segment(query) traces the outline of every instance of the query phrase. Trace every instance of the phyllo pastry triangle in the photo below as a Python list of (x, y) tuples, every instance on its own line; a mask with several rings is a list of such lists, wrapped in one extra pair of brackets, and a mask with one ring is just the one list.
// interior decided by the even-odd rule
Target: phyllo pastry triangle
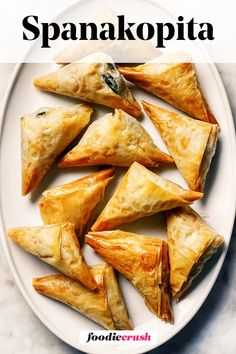
[(35, 79), (33, 84), (40, 89), (75, 98), (104, 105), (109, 107), (122, 109), (132, 115), (136, 117), (141, 113), (141, 108), (136, 101), (131, 92), (126, 85), (123, 77), (118, 70), (113, 62), (112, 58), (104, 53), (97, 53), (96, 55), (92, 55), (84, 58), (80, 61), (77, 61), (60, 68), (56, 71), (44, 75)]
[(72, 224), (70, 223), (66, 223), (64, 224), (58, 224), (36, 227), (23, 227), (13, 228), (7, 231), (7, 235), (13, 240), (22, 248), (28, 252), (38, 257), (43, 261), (54, 267), (62, 273), (72, 278), (77, 281), (79, 281), (85, 286), (90, 289), (96, 289), (96, 283), (83, 256), (82, 257), (80, 246)]
[(173, 318), (170, 304), (169, 271), (169, 267), (167, 249), (167, 244), (164, 240), (156, 238), (143, 236), (118, 230), (104, 232), (90, 232), (85, 238), (86, 242), (92, 247), (110, 264), (132, 283), (145, 299), (145, 303), (150, 311), (166, 322), (173, 322)]
[(59, 167), (98, 165), (108, 165), (128, 167), (135, 161), (137, 161), (147, 167), (154, 167), (158, 165), (158, 163), (170, 163), (174, 161), (170, 156), (163, 152), (156, 146), (155, 146), (151, 137), (137, 120), (121, 110), (116, 109), (114, 114), (110, 113), (92, 123), (87, 130), (77, 145), (60, 160)]
[(164, 179), (147, 169), (143, 166), (136, 162), (134, 162), (125, 175), (122, 181), (98, 218), (92, 228), (93, 231), (101, 231), (111, 229), (118, 225), (130, 222), (142, 217), (154, 214), (158, 212), (174, 208), (183, 205), (191, 203), (196, 200), (200, 199), (203, 195), (202, 193), (193, 191), (186, 190), (181, 187), (170, 180)]
[(79, 282), (77, 282), (63, 275), (53, 275), (40, 278), (35, 278), (32, 283), (34, 288), (40, 293), (63, 303), (71, 307), (107, 329), (114, 330), (129, 330), (133, 329), (125, 304), (123, 300), (117, 280), (112, 267), (105, 264), (100, 264), (90, 268), (91, 272), (97, 283), (97, 289), (94, 291), (90, 291)]
[(21, 143), (22, 165), (22, 194), (25, 195), (36, 189), (42, 179), (56, 158), (72, 141), (90, 121), (90, 117), (93, 111), (91, 107), (86, 104), (80, 104), (67, 108), (42, 108), (34, 113), (26, 115), (21, 118)]
[(193, 280), (202, 270), (207, 260), (211, 258), (212, 256), (223, 243), (224, 239), (220, 236), (209, 226), (205, 222), (194, 210), (189, 207), (185, 206), (168, 211), (167, 216), (168, 245), (169, 247), (170, 271), (170, 282), (174, 298), (179, 299), (190, 286)]
[(63, 185), (60, 185), (52, 189), (43, 192), (43, 196), (39, 204), (42, 218), (45, 224), (54, 224), (68, 222), (74, 224), (75, 229), (79, 235), (83, 232), (86, 225), (93, 210), (99, 202), (103, 199), (106, 186), (114, 178), (114, 168), (103, 170), (79, 179)]
[(170, 104), (194, 117), (207, 122), (213, 123), (217, 123), (217, 122), (207, 103), (198, 81), (194, 65), (191, 61), (191, 57), (189, 55), (182, 53), (168, 53), (170, 54), (162, 55), (145, 64), (134, 67), (119, 67), (119, 71), (124, 75), (126, 79), (132, 82), (136, 85), (158, 97), (166, 101)]
[(206, 178), (212, 159), (215, 153), (219, 129), (218, 125), (200, 121), (181, 114), (169, 111), (160, 107), (155, 106), (146, 102), (143, 102), (143, 107), (153, 122), (160, 134), (174, 160), (179, 171), (183, 176), (190, 189), (198, 191), (203, 191)]

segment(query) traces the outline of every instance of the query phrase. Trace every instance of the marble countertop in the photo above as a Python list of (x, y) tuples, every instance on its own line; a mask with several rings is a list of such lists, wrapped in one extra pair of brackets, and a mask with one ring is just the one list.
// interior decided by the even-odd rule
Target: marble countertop
[[(234, 354), (236, 351), (236, 337), (235, 335), (236, 327), (236, 244), (235, 240), (236, 236), (236, 227), (235, 227), (225, 262), (220, 274), (210, 294), (200, 310), (186, 327), (176, 336), (165, 344), (149, 353), (168, 354)], [(17, 353), (24, 354), (79, 354), (80, 352), (67, 345), (55, 336), (42, 324), (29, 307), (20, 293), (15, 283), (0, 244), (0, 344), (0, 354), (13, 354)], [(236, 64), (219, 64), (218, 68), (224, 83), (231, 105), (235, 120), (236, 118)], [(0, 104), (8, 82), (14, 68), (14, 64), (0, 64)]]

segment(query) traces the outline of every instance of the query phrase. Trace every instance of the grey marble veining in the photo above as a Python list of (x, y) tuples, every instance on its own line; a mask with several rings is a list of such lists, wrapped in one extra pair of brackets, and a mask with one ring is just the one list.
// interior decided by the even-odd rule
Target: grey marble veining
[[(162, 346), (148, 353), (151, 354), (214, 354), (232, 354), (236, 353), (236, 259), (236, 227), (235, 227), (225, 262), (218, 278), (209, 296), (200, 310), (186, 327), (178, 334), (168, 342)], [(73, 354), (81, 353), (67, 345), (55, 336), (41, 323), (28, 306), (19, 291), (10, 272), (5, 256), (0, 245), (0, 354)], [(218, 67), (228, 95), (234, 116), (236, 118), (236, 64), (220, 64)], [(11, 63), (4, 65), (0, 65), (0, 101), (1, 103), (8, 82), (14, 67)]]

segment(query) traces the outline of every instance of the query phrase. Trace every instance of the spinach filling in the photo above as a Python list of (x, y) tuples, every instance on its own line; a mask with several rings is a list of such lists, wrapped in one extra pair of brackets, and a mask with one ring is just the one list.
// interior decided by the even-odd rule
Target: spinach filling
[(117, 94), (119, 93), (119, 87), (115, 79), (108, 73), (104, 74), (103, 75), (103, 79), (105, 82), (112, 90), (113, 91)]
[(40, 118), (46, 114), (46, 111), (41, 111), (43, 112), (39, 112), (36, 116), (36, 118)]

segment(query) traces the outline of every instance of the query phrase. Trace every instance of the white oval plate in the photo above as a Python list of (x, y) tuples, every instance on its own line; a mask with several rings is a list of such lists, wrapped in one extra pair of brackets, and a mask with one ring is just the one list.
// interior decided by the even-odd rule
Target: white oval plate
[[(194, 207), (225, 239), (225, 247), (220, 256), (213, 261), (211, 265), (186, 297), (177, 304), (173, 305), (175, 322), (173, 325), (164, 323), (149, 312), (145, 306), (142, 298), (126, 279), (119, 277), (121, 286), (135, 329), (156, 330), (158, 339), (157, 345), (161, 345), (172, 337), (188, 323), (203, 303), (210, 291), (218, 275), (225, 257), (230, 239), (234, 220), (236, 195), (235, 186), (235, 141), (233, 120), (226, 94), (219, 75), (214, 65), (200, 63), (197, 67), (200, 79), (209, 102), (221, 127), (219, 143), (207, 180), (204, 200), (194, 203)], [(18, 66), (16, 70), (6, 95), (2, 113), (1, 156), (0, 168), (1, 188), (1, 211), (3, 235), (7, 228), (26, 225), (42, 225), (37, 204), (41, 194), (47, 188), (79, 178), (97, 169), (89, 168), (59, 169), (53, 166), (35, 193), (27, 197), (21, 197), (20, 129), (19, 116), (44, 106), (71, 105), (75, 103), (72, 99), (38, 91), (32, 84), (33, 78), (52, 69), (52, 65), (40, 64), (26, 64)], [(49, 274), (54, 272), (51, 268), (36, 258), (26, 253), (10, 240), (2, 236), (3, 246), (11, 269), (17, 284), (28, 303), (34, 312), (51, 331), (64, 341), (74, 347), (88, 353), (99, 354), (110, 353), (111, 347), (104, 346), (88, 347), (79, 343), (79, 331), (85, 329), (90, 330), (101, 329), (101, 327), (64, 305), (36, 293), (31, 285), (32, 278)], [(139, 220), (133, 223), (125, 225), (123, 229), (147, 235), (166, 237), (166, 228), (161, 214)], [(133, 91), (138, 101), (143, 99), (155, 104), (174, 110), (162, 101), (134, 87)], [(159, 170), (160, 175), (169, 178), (186, 188), (186, 183), (175, 168), (163, 169)], [(113, 191), (125, 169), (117, 169), (115, 181), (107, 188), (105, 200), (96, 210), (93, 216), (94, 220)], [(165, 147), (149, 119), (144, 115), (142, 123), (152, 136), (154, 140), (162, 149), (166, 151)], [(143, 353), (152, 349), (153, 345), (146, 343), (135, 347), (131, 345), (127, 349), (129, 353)], [(88, 246), (85, 246), (85, 256), (89, 264), (94, 264), (101, 261)], [(79, 3), (80, 13), (88, 13), (94, 0)], [(75, 17), (77, 7), (73, 6), (61, 14), (61, 18), (71, 18)], [(110, 109), (95, 105), (95, 112), (93, 119), (100, 117)], [(113, 344), (112, 350), (114, 354), (121, 353), (124, 349)]]

